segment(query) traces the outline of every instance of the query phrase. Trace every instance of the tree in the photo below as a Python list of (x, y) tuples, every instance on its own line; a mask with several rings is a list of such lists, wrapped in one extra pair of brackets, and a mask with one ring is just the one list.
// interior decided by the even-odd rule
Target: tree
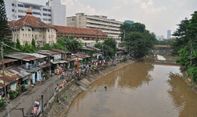
[(36, 52), (36, 50), (30, 43), (29, 45), (26, 41), (25, 45), (23, 45), (21, 49), (23, 52), (32, 53)]
[(124, 34), (124, 44), (130, 56), (131, 56), (138, 59), (139, 58), (141, 58), (148, 54), (152, 48), (154, 43), (156, 42), (156, 37), (154, 33), (151, 33), (147, 30), (145, 25), (140, 23), (130, 23), (124, 22), (122, 26), (121, 27), (121, 31), (125, 31), (121, 33)]
[(94, 46), (97, 48), (102, 49), (103, 44), (101, 42), (97, 42)]
[(197, 11), (195, 11), (193, 15), (192, 13), (192, 18), (190, 19), (186, 19), (182, 21), (181, 22), (177, 30), (174, 34), (175, 37), (176, 35), (176, 40), (173, 45), (174, 45), (174, 51), (178, 54), (179, 58), (177, 62), (181, 64), (185, 69), (190, 77), (192, 77), (193, 81), (197, 83), (197, 48)]
[(115, 54), (117, 50), (116, 46), (117, 44), (115, 40), (111, 38), (109, 38), (104, 41), (104, 45), (108, 46), (113, 49), (113, 50)]
[(132, 25), (135, 23), (133, 21), (127, 20), (128, 21), (123, 21), (125, 22), (121, 25), (120, 29), (122, 33), (121, 34), (121, 38), (124, 39), (126, 35), (127, 34), (131, 31)]
[(82, 44), (78, 41), (72, 38), (64, 38), (64, 41), (66, 42), (64, 42), (66, 49), (72, 52), (76, 52), (82, 48)]
[(146, 30), (146, 28), (144, 24), (139, 23), (135, 23), (131, 25), (133, 26), (131, 27), (130, 31), (135, 32), (139, 32), (144, 33)]
[(146, 35), (148, 34), (143, 34), (139, 32), (132, 32), (126, 37), (125, 41), (125, 45), (127, 50), (130, 55), (131, 56), (138, 59), (139, 58), (141, 58), (148, 54), (152, 47), (152, 40), (147, 36)]
[[(5, 8), (4, 0), (0, 0), (0, 42), (5, 44), (8, 45), (12, 46), (13, 44), (13, 42), (11, 40), (11, 31), (8, 25), (7, 19), (6, 15)], [(11, 49), (6, 46), (4, 50), (6, 51), (3, 51), (7, 53), (10, 52)]]
[(103, 53), (105, 57), (110, 57), (111, 58), (115, 56), (117, 50), (116, 45), (117, 44), (115, 40), (111, 38), (106, 39), (103, 43), (100, 43), (100, 42), (95, 45), (95, 47), (96, 47), (102, 50)]
[(36, 49), (36, 43), (34, 39), (33, 38), (31, 43), (32, 47)]
[(173, 35), (176, 37), (176, 41), (172, 44), (173, 46), (174, 52), (172, 53), (177, 54), (178, 54), (178, 51), (183, 48), (184, 48), (186, 42), (187, 44), (189, 40), (188, 39), (186, 33), (187, 35), (187, 31), (188, 29), (187, 28), (189, 24), (189, 21), (186, 17), (179, 25), (178, 29), (177, 30)]
[(47, 43), (43, 45), (42, 49), (47, 50), (48, 50), (52, 49), (52, 45), (51, 45)]
[(16, 46), (16, 48), (20, 50), (21, 49), (21, 45), (19, 39), (17, 39)]
[(0, 0), (0, 41), (2, 41), (6, 43), (7, 41), (8, 43), (8, 38), (10, 38), (11, 34), (11, 32), (8, 25), (7, 18), (5, 10), (5, 7), (4, 0)]

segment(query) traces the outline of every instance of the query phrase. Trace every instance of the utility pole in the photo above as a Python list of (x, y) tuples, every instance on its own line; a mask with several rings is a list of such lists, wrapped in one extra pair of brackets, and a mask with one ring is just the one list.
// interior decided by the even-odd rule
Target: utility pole
[(45, 112), (44, 111), (44, 95), (41, 95), (41, 113)]

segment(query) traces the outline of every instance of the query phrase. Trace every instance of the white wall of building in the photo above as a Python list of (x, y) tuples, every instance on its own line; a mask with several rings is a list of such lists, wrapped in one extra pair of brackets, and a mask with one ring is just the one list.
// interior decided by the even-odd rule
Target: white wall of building
[(20, 44), (23, 45), (26, 43), (31, 44), (32, 40), (34, 39), (37, 45), (42, 46), (46, 43), (51, 44), (56, 43), (57, 39), (56, 41), (56, 30), (52, 28), (42, 29), (37, 28), (33, 28), (26, 26), (24, 26), (19, 29), (12, 30), (12, 40), (13, 42), (17, 42), (17, 38), (18, 39), (20, 40)]
[(31, 7), (33, 14), (33, 16), (40, 18), (42, 21), (48, 24), (61, 25), (65, 26), (66, 24), (66, 9), (65, 5), (62, 5), (60, 1), (61, 0), (50, 0), (51, 3), (45, 6), (37, 4), (28, 3), (20, 2), (17, 0), (4, 0), (5, 2), (6, 11), (8, 20), (10, 21), (15, 20), (17, 20), (25, 16), (26, 15), (26, 11)]
[(99, 29), (108, 34), (108, 37), (110, 37), (115, 39), (119, 39), (120, 37), (121, 32), (120, 31), (120, 27), (122, 23), (122, 22), (117, 21), (113, 19), (109, 19), (105, 16), (86, 15), (83, 13), (77, 13), (76, 16), (68, 17), (67, 20), (67, 25), (70, 26), (86, 28), (90, 28)]
[(52, 17), (52, 24), (63, 26), (66, 25), (66, 6), (61, 4), (61, 0), (49, 0), (48, 6), (49, 5), (51, 7)]

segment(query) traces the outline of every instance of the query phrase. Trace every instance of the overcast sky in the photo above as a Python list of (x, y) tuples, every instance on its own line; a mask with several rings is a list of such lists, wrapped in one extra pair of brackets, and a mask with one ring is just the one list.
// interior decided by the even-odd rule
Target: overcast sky
[[(164, 35), (166, 38), (167, 32), (168, 28), (169, 29), (173, 31), (176, 29), (177, 24), (186, 17), (190, 17), (191, 14), (196, 10), (197, 10), (197, 0), (62, 0), (62, 1), (66, 6), (67, 12), (67, 16), (69, 16), (73, 15), (78, 12), (83, 12), (87, 14), (105, 15), (109, 17), (109, 18), (113, 18), (121, 21), (128, 20), (132, 20), (136, 22), (140, 22), (145, 24), (147, 27), (147, 29), (154, 33), (158, 35)], [(44, 3), (48, 0), (20, 0), (23, 1), (28, 2), (46, 4)]]

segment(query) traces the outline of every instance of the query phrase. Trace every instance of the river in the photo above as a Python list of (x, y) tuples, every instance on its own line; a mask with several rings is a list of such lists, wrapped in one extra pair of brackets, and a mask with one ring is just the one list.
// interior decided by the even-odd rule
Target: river
[[(180, 73), (179, 66), (158, 65), (147, 63), (134, 63), (127, 66), (102, 77), (91, 85), (90, 89), (80, 94), (74, 101), (71, 106), (67, 116), (70, 117), (197, 117), (197, 94), (193, 92), (189, 86), (180, 78), (170, 78), (169, 73)], [(107, 89), (103, 88), (107, 85)]]

